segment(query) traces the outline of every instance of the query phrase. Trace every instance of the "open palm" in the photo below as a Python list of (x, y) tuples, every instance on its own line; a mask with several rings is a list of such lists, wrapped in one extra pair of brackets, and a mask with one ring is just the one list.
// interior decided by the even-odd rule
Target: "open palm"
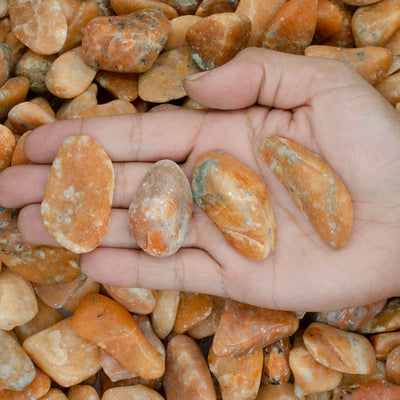
[[(81, 268), (95, 280), (118, 285), (181, 290), (214, 294), (265, 307), (292, 310), (320, 311), (370, 303), (379, 299), (400, 294), (400, 117), (373, 88), (348, 67), (335, 61), (295, 56), (258, 49), (247, 49), (227, 64), (185, 83), (189, 96), (214, 110), (176, 110), (154, 113), (72, 120), (42, 127), (29, 136), (25, 143), (26, 154), (36, 165), (14, 167), (5, 171), (0, 177), (0, 204), (7, 207), (23, 207), (19, 221), (20, 230), (27, 240), (39, 244), (55, 244), (45, 231), (41, 221), (40, 206), (50, 165), (64, 139), (72, 134), (87, 134), (99, 141), (113, 160), (116, 178), (111, 224), (101, 247), (81, 257)], [(275, 251), (265, 260), (250, 260), (236, 251), (198, 207), (194, 206), (190, 230), (183, 247), (174, 255), (164, 258), (151, 257), (139, 249), (129, 231), (127, 210), (132, 197), (145, 174), (154, 161), (166, 158), (179, 162), (190, 180), (196, 158), (204, 152), (217, 149), (230, 153), (258, 173), (267, 184), (277, 224), (277, 243)], [(352, 198), (354, 216), (353, 229), (348, 243), (342, 249), (333, 249), (323, 241), (295, 206), (289, 195), (264, 163), (259, 151), (264, 138), (271, 135), (284, 136), (321, 155), (341, 177)]]

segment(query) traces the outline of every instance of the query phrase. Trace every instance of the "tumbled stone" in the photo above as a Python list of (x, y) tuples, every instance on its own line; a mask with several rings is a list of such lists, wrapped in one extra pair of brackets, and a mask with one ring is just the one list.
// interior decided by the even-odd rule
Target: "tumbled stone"
[(12, 66), (12, 52), (11, 47), (4, 43), (0, 43), (0, 85), (2, 85), (9, 79)]
[(251, 258), (260, 259), (267, 257), (275, 248), (276, 240), (276, 227), (275, 220), (269, 200), (268, 192), (264, 183), (256, 173), (231, 155), (218, 151), (212, 151), (204, 154), (198, 158), (194, 167), (192, 185), (193, 198), (197, 204), (220, 230), (228, 241), (241, 253)]
[(59, 56), (51, 65), (46, 75), (45, 80), (46, 87), (50, 93), (60, 98), (69, 99), (77, 96), (85, 91), (93, 80), (96, 74), (97, 70), (86, 64), (83, 58), (82, 51), (82, 47), (77, 47)]
[(261, 148), (261, 153), (265, 162), (288, 191), (296, 205), (304, 214), (324, 241), (333, 247), (341, 247), (345, 245), (349, 238), (352, 226), (353, 218), (352, 203), (349, 193), (340, 178), (322, 157), (306, 149), (287, 139), (275, 136), (271, 136), (264, 141)]
[(298, 329), (298, 319), (290, 312), (260, 308), (231, 300), (227, 300), (222, 315), (221, 320), (214, 337), (213, 345), (213, 349), (216, 355), (220, 356), (237, 355), (245, 354), (250, 351), (254, 351), (264, 347), (276, 341), (292, 335)]
[(173, 100), (182, 98), (186, 96), (186, 92), (183, 85), (184, 78), (200, 71), (193, 61), (188, 48), (185, 44), (182, 46), (162, 53), (157, 59), (150, 70), (140, 75), (138, 82), (138, 90), (140, 98), (144, 100), (156, 103), (164, 103)]
[(95, 140), (88, 136), (76, 135), (68, 138), (64, 141), (54, 161), (50, 171), (43, 200), (41, 204), (41, 211), (44, 225), (47, 231), (56, 241), (69, 250), (76, 253), (85, 253), (91, 251), (100, 244), (107, 231), (111, 215), (111, 204), (113, 195), (114, 175), (111, 161), (103, 149)]
[(382, 300), (363, 306), (346, 308), (338, 311), (321, 312), (315, 313), (315, 320), (319, 322), (324, 323), (339, 329), (350, 331), (355, 331), (363, 324), (377, 315), (382, 310), (386, 303), (386, 300)]
[(326, 392), (321, 392), (307, 395), (303, 398), (306, 400), (331, 400), (332, 398), (332, 392), (330, 391), (324, 391)]
[(212, 346), (208, 356), (208, 363), (210, 370), (216, 377), (220, 385), (223, 400), (254, 400), (259, 390), (261, 374), (263, 363), (263, 350), (261, 349), (251, 353), (240, 356), (234, 356), (222, 357), (215, 355), (214, 351)]
[(387, 356), (391, 350), (395, 347), (400, 345), (400, 331), (396, 332), (393, 332), (376, 334), (369, 337), (369, 338), (374, 348), (376, 355), (377, 360), (386, 360)]
[(0, 273), (0, 329), (9, 330), (13, 329), (16, 326), (22, 325), (34, 318), (38, 311), (38, 307), (34, 292), (31, 283), (19, 275), (3, 267)]
[(62, 308), (73, 313), (78, 306), (82, 299), (89, 293), (99, 293), (100, 289), (100, 284), (94, 281), (88, 277), (86, 277), (81, 285), (74, 290), (72, 292), (66, 300), (62, 306)]
[(11, 54), (9, 59), (7, 60), (10, 68), (12, 70), (18, 62), (27, 49), (27, 47), (21, 42), (18, 39), (15, 35), (13, 31), (9, 31), (6, 35), (3, 41), (3, 45), (8, 45), (11, 50)]
[(358, 330), (359, 333), (366, 334), (370, 334), (386, 332), (390, 332), (400, 330), (400, 299), (395, 299), (387, 302), (387, 303), (380, 313), (362, 325)]
[[(316, 28), (318, 11), (318, 0), (289, 0), (278, 12), (267, 27), (265, 31), (260, 37), (260, 47), (295, 54), (303, 54), (305, 48), (310, 45)], [(298, 15), (302, 15), (302, 18), (298, 18)]]
[(38, 105), (43, 109), (50, 115), (54, 117), (55, 117), (55, 113), (53, 109), (48, 100), (47, 101), (44, 97), (38, 96), (39, 97), (35, 97), (30, 100), (33, 103)]
[(28, 337), (36, 333), (48, 328), (58, 322), (64, 319), (63, 315), (58, 311), (52, 308), (47, 305), (39, 298), (37, 297), (38, 311), (34, 318), (22, 325), (16, 326), (13, 331), (15, 332), (21, 344)]
[(195, 399), (212, 400), (216, 399), (215, 391), (209, 370), (198, 345), (192, 338), (184, 335), (177, 335), (170, 340), (167, 347), (167, 358), (166, 369), (163, 382), (167, 400), (190, 400)]
[(372, 374), (375, 370), (376, 366), (374, 349), (368, 339), (361, 335), (337, 329), (318, 322), (314, 322), (309, 325), (305, 331), (303, 337), (305, 345), (313, 357), (320, 363), (325, 366), (337, 371), (353, 374)]
[(332, 46), (318, 45), (310, 46), (305, 49), (305, 55), (310, 56), (334, 59), (347, 63), (351, 66), (368, 82), (374, 85), (383, 79), (386, 75), (392, 63), (393, 57), (392, 53), (387, 49), (381, 47), (371, 46), (355, 48), (341, 48)]
[(261, 385), (256, 400), (304, 400), (304, 397), (300, 397), (296, 396), (294, 392), (294, 388), (293, 384), (289, 383), (284, 383), (279, 385)]
[(334, 396), (332, 400), (376, 400), (380, 399), (391, 400), (396, 400), (400, 398), (400, 386), (392, 384), (385, 381), (374, 380), (370, 381), (366, 381), (359, 384), (353, 386), (349, 386), (339, 392)]
[(42, 396), (40, 400), (68, 400), (68, 399), (64, 393), (59, 389), (55, 388), (51, 388), (43, 397)]
[(239, 3), (239, 0), (202, 0), (197, 9), (195, 13), (196, 16), (205, 17), (214, 14), (226, 12), (235, 12), (237, 7)]
[(23, 76), (17, 76), (6, 81), (4, 85), (0, 89), (0, 120), (4, 120), (7, 116), (10, 109), (21, 102), (25, 100), (26, 97), (29, 90), (29, 82), (27, 78)]
[(353, 34), (357, 47), (368, 46), (384, 46), (390, 38), (400, 27), (400, 0), (383, 0), (374, 4), (360, 7), (356, 10), (352, 18), (352, 28)]
[(168, 39), (170, 28), (169, 21), (159, 9), (153, 7), (127, 15), (112, 17), (100, 17), (92, 19), (83, 31), (82, 46), (84, 59), (91, 67), (106, 70), (120, 72), (130, 72), (140, 73), (149, 70)]
[(386, 361), (386, 373), (388, 381), (394, 384), (399, 385), (400, 385), (400, 345), (392, 349), (388, 355)]
[(192, 59), (197, 66), (203, 70), (210, 70), (224, 64), (229, 61), (240, 51), (245, 48), (249, 40), (251, 31), (251, 21), (245, 16), (241, 16), (235, 13), (221, 13), (211, 15), (203, 19), (190, 27), (187, 32), (186, 37), (186, 41), (189, 47)]
[(38, 127), (43, 125), (52, 123), (56, 121), (56, 118), (50, 114), (40, 106), (30, 101), (26, 101), (18, 104), (11, 109), (8, 114), (8, 120), (14, 128), (15, 133), (22, 134), (29, 130), (32, 130)]
[[(80, 336), (97, 344), (104, 350), (111, 354), (120, 364), (144, 378), (153, 379), (163, 376), (165, 364), (163, 356), (155, 350), (145, 337), (135, 321), (126, 309), (113, 300), (99, 294), (91, 293), (86, 296), (80, 303), (75, 312), (72, 318), (72, 327)], [(91, 321), (90, 325), (86, 321)]]
[(164, 45), (163, 51), (170, 50), (178, 47), (186, 43), (186, 35), (189, 28), (196, 23), (202, 20), (202, 18), (198, 16), (192, 15), (184, 15), (173, 19), (170, 21), (171, 27), (171, 31), (165, 46)]
[(122, 99), (117, 99), (119, 100), (114, 100), (107, 103), (101, 104), (96, 105), (90, 108), (86, 108), (75, 115), (74, 118), (81, 118), (93, 116), (111, 115), (115, 115), (130, 114), (138, 112), (137, 111), (133, 104), (127, 101)]
[(57, 56), (53, 55), (40, 55), (29, 49), (21, 57), (16, 65), (16, 74), (25, 76), (29, 81), (31, 90), (37, 93), (45, 93), (47, 90), (45, 83), (45, 77), (47, 72)]
[(386, 77), (378, 83), (375, 87), (378, 92), (390, 103), (394, 106), (400, 101), (400, 71)]
[(55, 324), (50, 327), (27, 338), (23, 343), (23, 347), (35, 364), (60, 385), (66, 387), (75, 385), (90, 377), (101, 369), (99, 358), (99, 347), (77, 335), (71, 327), (71, 318), (68, 318)]
[(153, 390), (145, 386), (139, 384), (137, 385), (112, 388), (103, 393), (102, 400), (126, 400), (130, 399), (141, 400), (165, 400), (160, 394)]
[(17, 253), (21, 253), (33, 248), (28, 242), (24, 241), (19, 231), (17, 226), (18, 220), (19, 210), (13, 209), (8, 209), (0, 206), (0, 253), (10, 254)]
[(385, 44), (385, 48), (389, 49), (392, 53), (395, 56), (400, 54), (400, 30), (397, 30), (391, 37), (387, 43)]
[(334, 389), (338, 385), (342, 378), (342, 373), (329, 368), (317, 362), (304, 345), (303, 338), (298, 334), (294, 342), (293, 347), (289, 355), (289, 364), (294, 376), (294, 380), (298, 388), (297, 388), (296, 392), (302, 395), (327, 391)]
[(289, 354), (292, 347), (289, 337), (270, 344), (264, 350), (265, 353), (264, 360), (262, 378), (262, 383), (275, 385), (288, 382), (291, 375), (291, 372), (289, 364)]
[(341, 3), (337, 2), (335, 4), (339, 7), (342, 17), (342, 24), (338, 32), (326, 40), (323, 44), (332, 46), (343, 47), (355, 47), (352, 31), (351, 25), (351, 21), (352, 17), (348, 10), (344, 7), (340, 7)]
[(155, 307), (151, 315), (151, 319), (152, 325), (157, 335), (162, 339), (168, 336), (168, 334), (172, 331), (175, 321), (180, 299), (180, 292), (176, 291), (160, 290), (157, 294), (157, 299)]
[(77, 278), (81, 273), (78, 263), (78, 255), (61, 248), (46, 246), (39, 246), (35, 248), (19, 254), (0, 254), (0, 259), (6, 266), (26, 279), (33, 282), (47, 284), (56, 283), (69, 282)]
[(11, 0), (9, 7), (9, 11), (12, 29), (19, 40), (36, 53), (45, 55), (54, 54), (61, 50), (66, 38), (67, 32), (67, 22), (58, 1), (54, 0)]
[(192, 210), (192, 199), (190, 185), (185, 175), (178, 165), (170, 160), (161, 160), (154, 164), (145, 177), (141, 185), (136, 192), (130, 204), (129, 211), (129, 226), (139, 246), (147, 253), (154, 256), (168, 256), (176, 252), (182, 245), (188, 231)]
[(200, 322), (205, 320), (211, 313), (213, 308), (213, 303), (211, 297), (205, 294), (194, 293), (190, 292), (181, 292), (179, 305), (174, 326), (174, 330), (178, 335), (183, 333)]
[(176, 9), (179, 15), (181, 15), (194, 14), (197, 8), (201, 1), (202, 0), (158, 0), (169, 5)]
[(129, 102), (134, 101), (138, 96), (138, 74), (125, 74), (116, 72), (104, 71), (100, 70), (97, 74), (95, 79), (99, 84), (116, 98), (119, 99), (125, 100)]
[(10, 166), (14, 150), (16, 145), (14, 136), (12, 132), (5, 126), (0, 124), (0, 172), (4, 170)]
[(318, 0), (318, 8), (317, 21), (314, 35), (313, 40), (314, 43), (320, 43), (331, 37), (339, 31), (342, 25), (343, 21), (343, 16), (340, 10), (337, 5), (333, 2), (329, 0)]
[(114, 286), (106, 284), (103, 284), (104, 288), (110, 296), (129, 311), (133, 313), (142, 314), (148, 314), (153, 311), (156, 304), (157, 298), (157, 293), (153, 290), (141, 288), (124, 287)]
[(82, 385), (77, 385), (72, 387), (69, 389), (67, 394), (68, 400), (100, 400), (100, 398), (94, 387), (87, 385), (80, 384)]
[(20, 137), (16, 145), (13, 155), (12, 154), (11, 166), (24, 165), (32, 164), (32, 163), (27, 157), (24, 151), (24, 141), (31, 131), (29, 130), (28, 130)]
[(178, 17), (178, 13), (173, 7), (158, 0), (110, 0), (110, 4), (117, 15), (125, 15), (130, 14), (137, 11), (152, 7), (156, 7), (160, 9), (166, 17), (170, 20), (174, 18)]
[(15, 339), (7, 332), (0, 329), (0, 363), (1, 367), (0, 372), (0, 389), (4, 389), (21, 391), (25, 389), (33, 380), (35, 378), (36, 372), (34, 365), (29, 357)]

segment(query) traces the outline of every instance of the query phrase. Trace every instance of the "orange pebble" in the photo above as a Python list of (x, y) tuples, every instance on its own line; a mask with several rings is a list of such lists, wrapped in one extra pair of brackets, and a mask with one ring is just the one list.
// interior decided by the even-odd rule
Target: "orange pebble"
[(43, 109), (50, 115), (53, 117), (55, 117), (55, 113), (50, 104), (45, 98), (41, 97), (35, 97), (30, 100), (30, 101), (38, 105)]
[(370, 380), (372, 381), (367, 381), (351, 386), (349, 386), (339, 392), (334, 396), (332, 400), (376, 400), (380, 399), (389, 400), (396, 400), (400, 398), (400, 386), (392, 384), (388, 382), (376, 380)]
[(203, 294), (187, 292), (181, 292), (179, 305), (174, 326), (174, 331), (179, 334), (183, 333), (200, 322), (204, 320), (211, 314), (213, 307), (212, 300), (210, 296)]
[(314, 38), (313, 40), (318, 43), (323, 41), (329, 38), (335, 34), (339, 31), (341, 27), (343, 22), (343, 18), (342, 14), (340, 10), (335, 3), (328, 0), (318, 0), (318, 10), (317, 21)]
[(197, 8), (201, 1), (202, 0), (189, 0), (191, 1), (185, 0), (160, 0), (164, 3), (168, 4), (177, 10), (178, 14), (181, 15), (194, 14)]
[(163, 339), (172, 331), (175, 321), (180, 299), (180, 291), (172, 291), (160, 290), (157, 294), (157, 299), (155, 307), (151, 315), (151, 319), (152, 325), (157, 335), (162, 339)]
[(160, 394), (153, 390), (143, 385), (137, 384), (138, 385), (121, 387), (112, 388), (103, 393), (102, 400), (126, 400), (130, 399), (141, 400), (165, 400)]
[(386, 364), (386, 373), (388, 381), (394, 384), (399, 385), (400, 385), (400, 345), (398, 346), (397, 346), (391, 350), (387, 357)]
[[(256, 398), (256, 400), (303, 400), (305, 397), (296, 396), (294, 390), (294, 385), (290, 383), (283, 383), (279, 385), (261, 385), (260, 389)], [(330, 397), (325, 399), (321, 398), (312, 398), (307, 397), (307, 400), (330, 400)]]
[(163, 49), (163, 51), (170, 50), (178, 47), (184, 44), (186, 39), (186, 34), (189, 28), (196, 23), (202, 20), (202, 18), (198, 16), (190, 15), (184, 15), (173, 19), (170, 21), (171, 27), (171, 31), (166, 44)]
[(68, 400), (68, 398), (66, 396), (60, 389), (52, 388), (47, 393), (47, 394), (40, 398), (42, 399), (39, 400)]
[(85, 253), (91, 251), (100, 244), (107, 231), (111, 215), (111, 204), (113, 195), (114, 175), (112, 163), (105, 151), (95, 140), (88, 136), (76, 135), (65, 139), (54, 161), (47, 181), (45, 194), (41, 206), (42, 219), (47, 232), (62, 246), (75, 253)]
[(85, 278), (82, 285), (81, 285), (72, 292), (64, 303), (62, 308), (73, 313), (77, 307), (82, 299), (89, 293), (99, 293), (100, 289), (100, 284), (92, 280), (88, 277)]
[(98, 71), (95, 79), (98, 83), (115, 97), (115, 98), (125, 100), (129, 102), (134, 101), (138, 96), (138, 74), (125, 74), (116, 72), (106, 71)]
[(213, 14), (227, 12), (235, 12), (239, 2), (238, 0), (203, 0), (199, 5), (195, 13), (196, 16), (205, 17)]
[[(303, 54), (304, 50), (311, 42), (316, 28), (318, 13), (318, 0), (289, 0), (278, 12), (272, 20), (260, 38), (260, 43), (261, 47), (296, 54)], [(302, 14), (302, 18), (297, 17)]]
[(373, 318), (368, 321), (361, 326), (358, 330), (359, 333), (366, 334), (371, 334), (375, 333), (388, 332), (400, 330), (400, 299), (393, 299), (395, 300), (388, 301), (382, 311)]
[(74, 386), (69, 389), (67, 394), (68, 400), (100, 400), (100, 398), (94, 387), (87, 385), (77, 385), (75, 386)]
[(174, 18), (178, 17), (178, 13), (173, 7), (168, 5), (161, 1), (157, 0), (110, 0), (111, 7), (117, 15), (126, 15), (138, 11), (151, 7), (156, 7), (160, 9), (166, 17), (170, 20)]
[(5, 126), (0, 124), (0, 172), (4, 170), (10, 166), (14, 150), (16, 145), (14, 136), (10, 129)]
[(29, 130), (28, 130), (20, 137), (16, 145), (13, 155), (12, 154), (11, 166), (23, 165), (32, 164), (32, 163), (26, 156), (24, 150), (24, 142), (26, 138), (31, 131)]
[(104, 104), (96, 105), (90, 108), (88, 108), (76, 114), (73, 118), (81, 118), (93, 116), (110, 115), (132, 114), (137, 112), (136, 108), (129, 102), (125, 100), (120, 99), (118, 100), (114, 100)]
[(193, 198), (199, 206), (222, 232), (228, 241), (241, 253), (251, 258), (260, 259), (267, 257), (275, 248), (276, 238), (276, 227), (275, 220), (269, 200), (268, 192), (264, 183), (256, 173), (231, 155), (218, 151), (212, 151), (204, 154), (198, 158), (194, 167), (192, 185)]
[(370, 336), (369, 339), (373, 346), (378, 360), (386, 360), (389, 353), (392, 349), (400, 345), (400, 331), (396, 332), (382, 333)]
[(213, 350), (217, 356), (239, 355), (262, 348), (280, 339), (290, 336), (297, 330), (299, 322), (297, 318), (290, 312), (260, 308), (231, 300), (227, 300), (225, 304), (225, 308), (222, 314), (221, 320), (214, 337), (213, 346)]
[(262, 379), (263, 383), (276, 385), (288, 382), (291, 375), (291, 372), (289, 364), (289, 354), (292, 347), (291, 343), (289, 338), (285, 338), (273, 343), (269, 345), (264, 349), (265, 353)]
[[(72, 320), (72, 327), (79, 335), (98, 344), (102, 348), (113, 356), (119, 362), (128, 369), (134, 372), (141, 377), (151, 379), (163, 376), (165, 364), (163, 357), (158, 353), (148, 341), (140, 330), (136, 322), (124, 308), (113, 300), (99, 294), (88, 294), (81, 302), (76, 310)], [(91, 324), (86, 323), (90, 320)]]
[(17, 77), (11, 78), (5, 82), (5, 83), (0, 89), (0, 111), (0, 120), (4, 120), (8, 113), (11, 108), (25, 100), (27, 94), (29, 89), (29, 82), (27, 78), (23, 76), (19, 76)]
[(400, 71), (386, 77), (377, 84), (375, 88), (384, 98), (394, 106), (400, 101)]
[[(354, 42), (351, 25), (351, 14), (344, 8), (339, 7), (342, 17), (342, 23), (339, 31), (325, 41), (323, 44), (332, 46), (343, 47), (341, 48), (350, 47), (354, 47)], [(341, 3), (336, 3), (337, 7)]]

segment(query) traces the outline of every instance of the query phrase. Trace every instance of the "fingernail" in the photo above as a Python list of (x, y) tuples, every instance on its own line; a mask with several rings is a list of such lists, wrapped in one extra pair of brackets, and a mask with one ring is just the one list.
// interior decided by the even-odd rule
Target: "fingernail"
[(185, 77), (185, 79), (192, 81), (196, 80), (203, 77), (205, 75), (210, 71), (204, 71), (202, 72), (201, 72)]

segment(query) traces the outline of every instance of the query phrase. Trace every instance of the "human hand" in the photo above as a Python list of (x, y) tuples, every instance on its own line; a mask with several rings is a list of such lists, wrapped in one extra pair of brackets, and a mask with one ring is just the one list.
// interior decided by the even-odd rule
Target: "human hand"
[[(400, 293), (400, 117), (384, 99), (351, 68), (336, 61), (296, 56), (259, 49), (247, 49), (225, 65), (206, 73), (196, 80), (187, 80), (184, 85), (190, 97), (213, 110), (177, 110), (152, 113), (70, 120), (44, 126), (30, 134), (25, 143), (25, 154), (34, 162), (43, 165), (29, 165), (10, 168), (0, 175), (0, 204), (6, 207), (22, 208), (19, 219), (19, 228), (25, 239), (34, 244), (57, 245), (47, 233), (41, 221), (40, 207), (51, 163), (64, 139), (70, 135), (81, 134), (90, 135), (102, 145), (114, 162), (115, 186), (112, 215), (109, 230), (100, 247), (90, 253), (81, 256), (81, 269), (93, 279), (115, 285), (159, 289), (172, 289), (213, 294), (264, 307), (288, 310), (324, 311), (365, 304)], [(138, 186), (153, 162), (166, 158), (179, 162), (190, 180), (195, 160), (204, 152), (217, 149), (229, 153), (256, 171), (267, 184), (277, 224), (277, 243), (275, 251), (265, 260), (251, 260), (237, 252), (199, 208), (195, 205), (188, 235), (182, 248), (174, 255), (163, 258), (153, 257), (139, 250), (129, 230), (127, 209)], [(348, 189), (353, 202), (354, 223), (350, 239), (343, 248), (333, 249), (322, 240), (294, 204), (289, 195), (262, 160), (260, 148), (264, 139), (272, 134), (287, 137), (302, 146), (321, 155), (339, 175)]]

